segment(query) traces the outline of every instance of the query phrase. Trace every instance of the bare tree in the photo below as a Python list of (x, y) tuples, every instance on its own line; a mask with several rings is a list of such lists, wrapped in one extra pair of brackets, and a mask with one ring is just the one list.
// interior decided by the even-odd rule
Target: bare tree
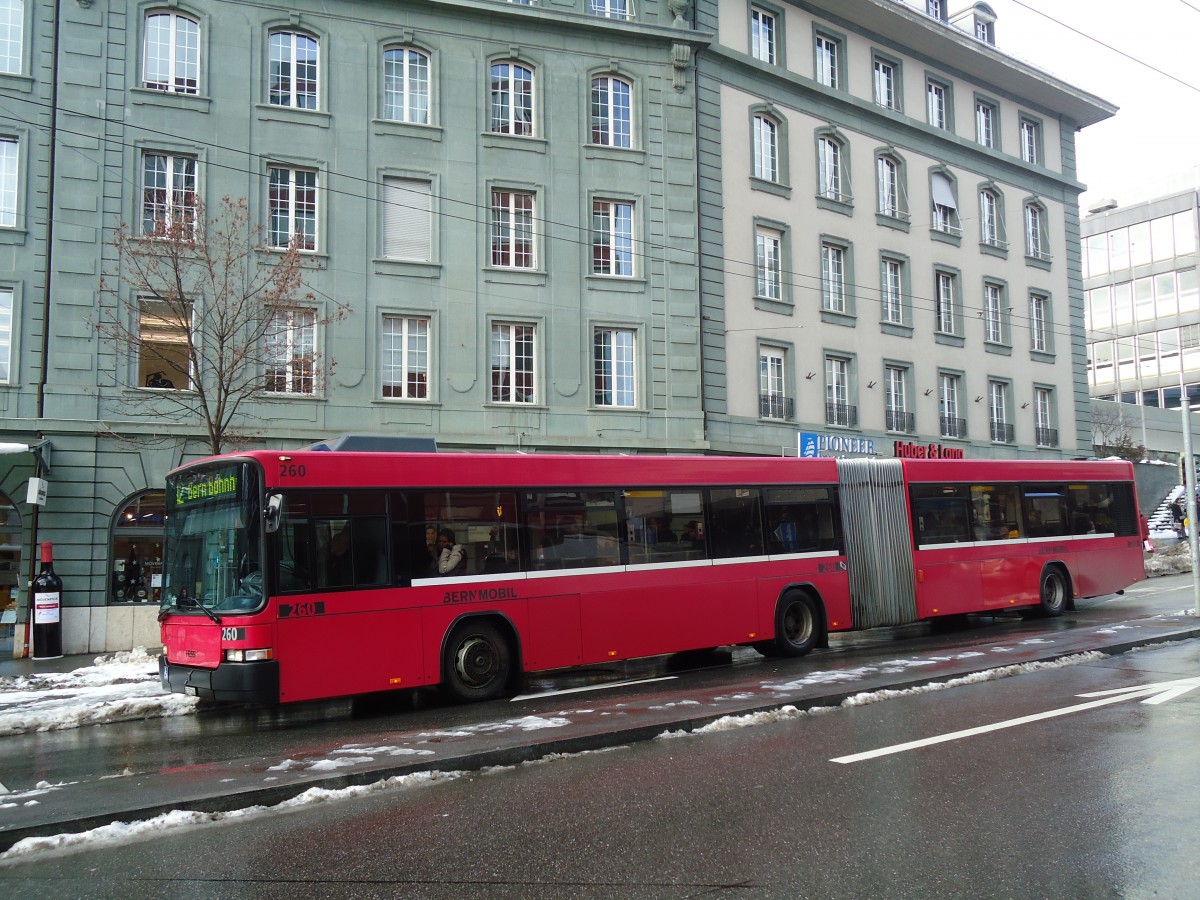
[(1108, 456), (1115, 456), (1133, 461), (1144, 459), (1146, 455), (1146, 447), (1135, 443), (1130, 433), (1129, 426), (1123, 404), (1117, 402), (1092, 404), (1092, 419), (1093, 441), (1097, 455)]
[(321, 312), (305, 282), (306, 259), (299, 234), (283, 249), (266, 249), (262, 228), (252, 225), (246, 201), (223, 198), (215, 215), (207, 220), (202, 203), (170, 208), (149, 231), (122, 223), (111, 238), (115, 269), (102, 274), (100, 291), (109, 301), (94, 325), (99, 336), (117, 349), (116, 385), (138, 390), (125, 392), (128, 404), (182, 421), (202, 421), (210, 451), (215, 454), (250, 435), (259, 413), (250, 401), (319, 391), (332, 373), (333, 361), (319, 353), (313, 339), (316, 329), (344, 317), (350, 307), (332, 300)]

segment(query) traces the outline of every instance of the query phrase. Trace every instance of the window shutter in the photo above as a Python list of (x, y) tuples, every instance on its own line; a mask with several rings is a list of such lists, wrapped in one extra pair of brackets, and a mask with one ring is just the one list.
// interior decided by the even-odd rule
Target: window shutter
[(382, 194), (383, 254), (384, 258), (426, 262), (432, 261), (432, 199), (430, 182), (393, 177), (384, 177)]

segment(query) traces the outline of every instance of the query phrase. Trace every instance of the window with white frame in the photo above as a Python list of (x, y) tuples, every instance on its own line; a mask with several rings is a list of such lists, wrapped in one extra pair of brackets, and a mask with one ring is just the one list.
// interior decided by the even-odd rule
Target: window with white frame
[(1003, 342), (1003, 292), (1001, 286), (993, 283), (984, 283), (984, 318), (985, 342), (998, 344)]
[(631, 202), (594, 198), (592, 206), (592, 274), (630, 277), (634, 276), (634, 206)]
[(535, 195), (530, 192), (494, 188), (491, 192), (490, 227), (490, 266), (501, 268), (532, 269), (536, 266), (534, 239), (534, 223)]
[(777, 300), (782, 300), (782, 234), (776, 230), (758, 227), (755, 234), (756, 248), (756, 297)]
[(941, 129), (948, 129), (948, 88), (945, 84), (931, 80), (927, 82), (927, 105), (928, 123), (934, 127)]
[(197, 94), (199, 89), (200, 45), (198, 21), (176, 12), (155, 11), (146, 15), (145, 21), (142, 86), (149, 89), (182, 94)]
[(496, 322), (492, 324), (490, 348), (491, 402), (506, 404), (532, 404), (536, 402), (535, 383), (535, 326), (531, 324)]
[(269, 184), (269, 194), (268, 198), (269, 216), (267, 233), (268, 245), (274, 248), (286, 248), (294, 241), (298, 250), (315, 251), (317, 247), (317, 173), (313, 170), (272, 166), (268, 168)]
[(1021, 157), (1024, 161), (1035, 165), (1040, 163), (1040, 152), (1041, 144), (1040, 123), (1028, 118), (1022, 117), (1020, 121), (1020, 131)]
[(995, 132), (997, 117), (996, 107), (991, 103), (981, 100), (976, 100), (975, 111), (977, 143), (985, 147), (995, 148)]
[(265, 391), (272, 394), (313, 395), (315, 390), (314, 378), (316, 318), (314, 311), (305, 309), (279, 309), (273, 313), (265, 333)]
[(1045, 388), (1034, 388), (1035, 427), (1035, 439), (1038, 446), (1058, 447), (1058, 432), (1054, 425), (1053, 393), (1051, 389)]
[(939, 171), (931, 173), (932, 230), (957, 237), (961, 235), (955, 185), (949, 175)]
[(874, 99), (876, 104), (887, 109), (898, 109), (897, 68), (893, 62), (876, 57), (874, 61)]
[(847, 202), (849, 198), (842, 162), (843, 148), (842, 143), (832, 136), (822, 135), (818, 140), (818, 197), (839, 202)]
[(633, 329), (609, 327), (599, 327), (594, 330), (593, 349), (594, 405), (600, 407), (634, 408), (636, 404), (636, 335)]
[(137, 385), (161, 389), (188, 389), (191, 384), (191, 358), (192, 306), (190, 302), (176, 303), (143, 298), (138, 301)]
[(303, 33), (291, 31), (276, 31), (271, 33), (269, 40), (269, 103), (274, 105), (315, 111), (318, 107), (318, 43), (316, 39)]
[(393, 47), (385, 50), (383, 56), (383, 119), (422, 125), (430, 124), (430, 57), (422, 51), (406, 47)]
[(837, 90), (840, 86), (839, 68), (841, 47), (839, 41), (826, 35), (819, 34), (815, 35), (815, 77), (818, 83)]
[(935, 276), (936, 289), (935, 300), (935, 314), (937, 331), (944, 334), (955, 334), (955, 297), (956, 291), (954, 275), (948, 272), (938, 271)]
[(197, 160), (194, 156), (178, 155), (147, 151), (143, 153), (142, 178), (142, 234), (147, 236), (172, 234), (177, 228), (186, 234), (195, 228), (197, 211)]
[(885, 369), (885, 426), (888, 431), (910, 432), (914, 426), (908, 413), (906, 391), (907, 369), (901, 366), (887, 365)]
[(881, 262), (881, 315), (882, 321), (894, 324), (903, 324), (903, 265), (901, 261), (884, 257)]
[(533, 100), (534, 79), (532, 69), (514, 62), (497, 62), (490, 67), (490, 79), (489, 130), (493, 133), (509, 134), (528, 137), (534, 135)]
[(417, 262), (431, 262), (433, 257), (433, 227), (432, 184), (426, 180), (383, 175), (381, 197), (382, 254), (384, 258)]
[(1003, 249), (1007, 246), (1007, 242), (1003, 239), (1003, 224), (1000, 213), (999, 195), (991, 188), (985, 188), (980, 191), (979, 197), (980, 219), (980, 240), (983, 244)]
[(943, 437), (961, 438), (966, 436), (965, 420), (960, 417), (959, 407), (960, 387), (961, 376), (943, 372), (939, 374), (939, 401), (940, 433)]
[(1037, 203), (1026, 203), (1025, 208), (1026, 256), (1041, 260), (1050, 260), (1047, 236), (1047, 227), (1044, 209)]
[(7, 74), (20, 74), (22, 70), (24, 42), (24, 0), (0, 0), (0, 72)]
[(945, 0), (926, 0), (926, 11), (929, 16), (944, 22), (947, 16), (947, 8)]
[(877, 157), (877, 188), (878, 212), (883, 215), (895, 218), (901, 216), (902, 212), (900, 190), (900, 166), (894, 158), (886, 155)]
[(599, 76), (592, 79), (591, 94), (591, 143), (599, 145), (626, 148), (632, 147), (632, 100), (633, 94), (631, 82), (612, 76)]
[(774, 64), (776, 60), (776, 34), (777, 18), (774, 14), (759, 7), (751, 7), (751, 55), (756, 59), (769, 64)]
[(0, 142), (0, 227), (9, 228), (17, 227), (18, 221), (19, 179), (19, 141), (14, 137), (1, 137)]
[(989, 379), (988, 388), (989, 414), (991, 437), (992, 442), (1009, 443), (1012, 439), (1012, 426), (1008, 424), (1007, 409), (1008, 405), (1007, 398), (1008, 387), (1006, 383)]
[(628, 20), (632, 18), (634, 5), (633, 0), (589, 0), (589, 11), (591, 15), (621, 20)]
[(14, 290), (10, 287), (1, 287), (0, 292), (0, 384), (7, 384), (12, 382), (12, 367), (14, 332)]
[(1049, 306), (1049, 300), (1047, 296), (1033, 292), (1030, 296), (1030, 319), (1031, 349), (1038, 352), (1048, 352), (1049, 348), (1048, 332), (1049, 324), (1048, 318)]
[(829, 311), (842, 313), (846, 312), (845, 248), (828, 242), (823, 242), (821, 246), (822, 298), (822, 308)]
[(842, 357), (827, 355), (825, 359), (826, 391), (826, 424), (850, 427), (857, 424), (856, 410), (849, 404), (850, 378), (850, 361)]
[(790, 418), (786, 385), (786, 352), (782, 348), (762, 346), (759, 351), (759, 366), (760, 384), (759, 393), (760, 417), (765, 419), (786, 420)]
[(381, 326), (381, 391), (384, 398), (412, 400), (427, 400), (429, 396), (429, 318), (391, 314), (383, 314)]
[(760, 114), (753, 117), (753, 177), (772, 182), (779, 182), (778, 124), (773, 118)]

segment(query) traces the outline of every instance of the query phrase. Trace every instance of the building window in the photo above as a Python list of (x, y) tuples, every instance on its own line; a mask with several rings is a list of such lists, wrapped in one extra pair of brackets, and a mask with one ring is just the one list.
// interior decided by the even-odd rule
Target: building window
[(589, 0), (589, 11), (591, 15), (601, 17), (622, 20), (630, 20), (633, 15), (633, 0)]
[(513, 62), (501, 62), (491, 65), (490, 88), (490, 121), (489, 130), (493, 133), (532, 136), (534, 132), (533, 123), (533, 73), (531, 69)]
[(776, 50), (776, 33), (777, 19), (774, 14), (758, 7), (751, 7), (751, 54), (755, 59), (770, 64), (775, 64), (777, 59)]
[(1035, 203), (1026, 203), (1025, 210), (1026, 254), (1030, 258), (1046, 261), (1052, 259), (1049, 251), (1047, 226), (1044, 208)]
[(1035, 165), (1041, 162), (1041, 124), (1029, 118), (1021, 117), (1020, 124), (1021, 157), (1024, 161)]
[(874, 61), (874, 99), (876, 104), (887, 109), (898, 110), (898, 73), (896, 63), (876, 57)]
[(760, 405), (759, 416), (764, 419), (787, 420), (792, 417), (792, 405), (787, 395), (787, 379), (786, 352), (783, 348), (769, 347), (760, 347), (759, 358), (760, 394), (759, 401)]
[(144, 299), (139, 301), (137, 385), (162, 389), (189, 389), (191, 381), (192, 306), (190, 302), (172, 303), (156, 300)]
[(834, 356), (825, 356), (826, 392), (826, 424), (848, 427), (857, 426), (857, 409), (849, 404), (850, 376), (850, 359)]
[[(199, 89), (200, 44), (199, 39), (199, 24), (195, 20), (177, 13), (156, 12), (147, 15), (145, 21), (143, 72), (143, 87), (154, 90), (185, 94), (197, 94)], [(8, 11), (21, 5), (8, 3)], [(23, 18), (23, 13), (18, 8), (17, 15)]]
[(823, 34), (817, 34), (815, 38), (815, 78), (818, 83), (833, 89), (839, 89), (841, 85), (839, 70), (841, 62), (841, 49), (840, 42), (835, 39)]
[(382, 319), (381, 336), (381, 381), (383, 397), (412, 400), (428, 400), (429, 354), (429, 320), (425, 318), (385, 314)]
[(114, 519), (110, 535), (111, 549), (109, 568), (109, 598), (111, 602), (159, 603), (161, 599), (161, 581), (165, 516), (165, 493), (160, 490), (141, 493), (122, 506)]
[(276, 310), (272, 316), (265, 333), (265, 390), (269, 393), (299, 395), (313, 395), (314, 389), (315, 338), (316, 327), (314, 311), (298, 309)]
[(593, 144), (623, 148), (630, 148), (632, 144), (632, 85), (625, 80), (608, 76), (601, 76), (592, 79), (591, 96), (591, 140)]
[(633, 224), (633, 204), (629, 202), (595, 199), (592, 206), (592, 274), (632, 277), (634, 273), (633, 247), (634, 243)]
[(847, 313), (846, 292), (846, 248), (824, 241), (821, 246), (822, 300), (822, 309), (840, 313)]
[(913, 432), (915, 428), (914, 416), (907, 411), (906, 393), (906, 382), (909, 371), (904, 367), (888, 365), (885, 369), (885, 430), (909, 433)]
[(930, 79), (927, 83), (927, 103), (928, 123), (934, 127), (945, 130), (949, 128), (949, 109), (948, 105), (949, 89), (947, 85)]
[(990, 188), (981, 189), (979, 196), (980, 218), (980, 240), (982, 244), (1001, 249), (1007, 249), (999, 194)]
[(14, 332), (14, 295), (13, 288), (0, 288), (0, 384), (8, 384), (12, 382), (12, 367)]
[(490, 252), (490, 266), (501, 268), (532, 269), (536, 263), (534, 251), (534, 194), (527, 192), (493, 189), (491, 193)]
[(926, 0), (926, 9), (927, 15), (940, 21), (945, 21), (947, 16), (947, 8), (945, 0)]
[(432, 185), (428, 181), (389, 176), (384, 176), (382, 180), (381, 228), (382, 234), (382, 254), (384, 258), (414, 262), (431, 262), (433, 257), (433, 230)]
[(269, 167), (269, 207), (268, 244), (274, 248), (286, 248), (294, 241), (297, 249), (305, 251), (315, 251), (317, 247), (317, 173), (313, 170), (278, 167)]
[(1031, 349), (1037, 352), (1049, 352), (1049, 322), (1048, 318), (1049, 308), (1049, 299), (1044, 295), (1034, 293), (1030, 295), (1030, 315)]
[(298, 32), (280, 31), (270, 34), (269, 103), (274, 105), (315, 111), (318, 107), (318, 43), (314, 38)]
[(996, 107), (988, 101), (976, 100), (975, 109), (977, 143), (987, 148), (995, 148), (996, 125), (998, 117)]
[(939, 399), (940, 431), (941, 437), (963, 438), (967, 436), (965, 419), (961, 418), (959, 412), (960, 376), (948, 373), (939, 373)]
[(632, 329), (602, 327), (595, 329), (593, 345), (594, 351), (594, 405), (601, 407), (634, 408), (636, 404), (636, 366), (635, 359), (636, 335)]
[(898, 161), (890, 156), (885, 155), (877, 157), (877, 188), (878, 212), (882, 215), (894, 218), (908, 218), (902, 202), (902, 190), (901, 167)]
[(884, 258), (881, 262), (881, 317), (884, 322), (895, 324), (903, 324), (903, 263), (898, 260)]
[(1007, 410), (1007, 395), (1008, 387), (1006, 383), (994, 380), (990, 380), (988, 384), (988, 397), (991, 440), (998, 443), (1011, 443), (1013, 439), (1013, 426), (1008, 423)]
[(17, 226), (18, 216), (19, 174), (19, 144), (16, 138), (0, 138), (0, 227), (12, 228)]
[(777, 183), (779, 179), (778, 124), (774, 119), (763, 115), (755, 115), (753, 119), (753, 174), (756, 178)]
[(848, 179), (843, 168), (843, 145), (839, 140), (827, 135), (822, 135), (818, 140), (818, 197), (841, 203), (848, 203), (851, 199), (848, 188)]
[(756, 231), (755, 237), (756, 245), (756, 297), (773, 300), (782, 300), (782, 232), (759, 227)]
[(986, 43), (994, 45), (995, 41), (994, 28), (994, 23), (983, 19), (977, 18), (974, 23), (975, 35), (977, 39)]
[(1043, 388), (1035, 388), (1034, 393), (1035, 421), (1035, 438), (1037, 446), (1055, 447), (1059, 445), (1058, 431), (1054, 426), (1053, 393), (1051, 389)]
[(8, 74), (21, 74), (23, 61), (24, 32), (24, 0), (0, 0), (0, 72)]
[(1004, 334), (1003, 303), (1003, 294), (1002, 287), (996, 284), (986, 283), (984, 287), (984, 336), (985, 342), (996, 344), (1003, 343)]
[(143, 156), (142, 179), (142, 234), (149, 236), (179, 233), (186, 237), (195, 229), (197, 210), (197, 161), (195, 157), (146, 152)]
[(430, 58), (425, 54), (412, 48), (389, 48), (383, 54), (384, 102), (383, 117), (388, 120), (423, 125), (429, 124), (430, 104)]
[(490, 350), (491, 402), (506, 404), (532, 404), (536, 402), (535, 385), (535, 327), (530, 324), (498, 323), (492, 325)]
[(957, 206), (955, 183), (950, 176), (940, 171), (933, 171), (931, 176), (932, 220), (931, 226), (933, 231), (957, 237), (961, 236), (961, 228)]
[(956, 317), (955, 313), (956, 297), (955, 276), (947, 272), (938, 271), (935, 276), (936, 286), (935, 307), (936, 329), (939, 333), (952, 335), (956, 333)]

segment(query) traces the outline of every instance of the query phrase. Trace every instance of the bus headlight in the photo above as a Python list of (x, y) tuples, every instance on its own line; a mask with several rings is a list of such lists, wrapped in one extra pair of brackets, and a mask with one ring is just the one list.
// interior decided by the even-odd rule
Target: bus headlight
[(242, 662), (261, 661), (273, 659), (273, 648), (265, 648), (263, 649), (228, 649), (224, 651), (224, 657), (226, 661), (235, 662)]

